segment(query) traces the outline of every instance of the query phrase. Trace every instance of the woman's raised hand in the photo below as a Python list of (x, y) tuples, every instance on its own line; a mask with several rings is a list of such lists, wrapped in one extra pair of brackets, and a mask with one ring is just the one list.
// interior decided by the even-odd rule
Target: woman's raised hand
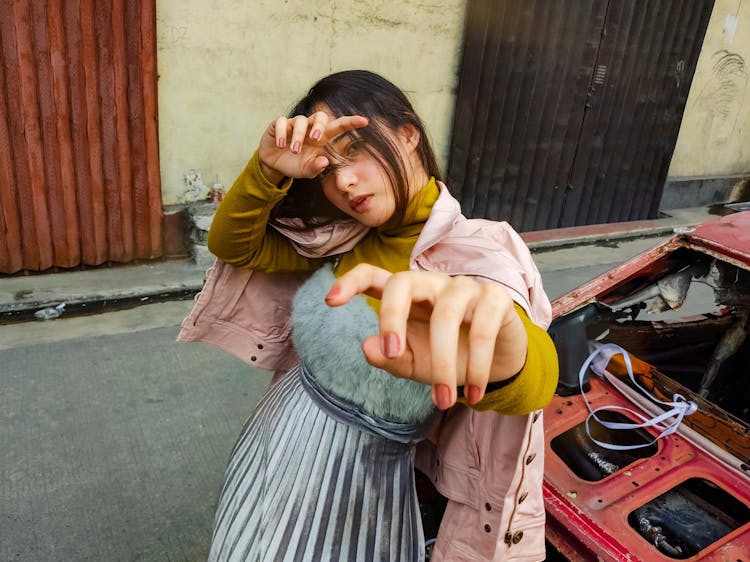
[(437, 272), (406, 271), (393, 274), (375, 266), (360, 264), (338, 279), (326, 297), (327, 304), (334, 306), (345, 304), (356, 294), (363, 293), (381, 300), (379, 315), (380, 334), (367, 337), (362, 346), (368, 362), (397, 376), (432, 385), (433, 402), (442, 410), (456, 403), (457, 386), (464, 385), (464, 394), (470, 403), (475, 404), (483, 397), (487, 383), (507, 379), (520, 371), (525, 362), (528, 341), (525, 330), (508, 293), (501, 285), (493, 282), (479, 282), (468, 277), (453, 277)]
[(341, 134), (368, 125), (368, 118), (361, 116), (345, 116), (333, 118), (325, 112), (319, 111), (310, 116), (298, 115), (291, 118), (280, 116), (268, 126), (260, 141), (259, 154), (261, 169), (268, 180), (277, 184), (285, 177), (296, 178), (313, 178), (322, 172), (330, 163), (328, 157), (324, 154), (323, 147)]

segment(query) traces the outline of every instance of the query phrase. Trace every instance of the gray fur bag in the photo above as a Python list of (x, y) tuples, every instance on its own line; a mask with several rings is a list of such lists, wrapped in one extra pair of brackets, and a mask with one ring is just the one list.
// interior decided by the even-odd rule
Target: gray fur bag
[(368, 364), (361, 348), (362, 341), (368, 336), (378, 333), (378, 321), (376, 313), (362, 296), (355, 296), (348, 304), (338, 307), (329, 307), (323, 300), (336, 279), (330, 266), (325, 266), (313, 274), (297, 292), (293, 302), (293, 341), (301, 359), (317, 382), (327, 391), (360, 407), (372, 416), (386, 420), (419, 423), (425, 420), (434, 412), (430, 386), (410, 380), (396, 378), (386, 372)]

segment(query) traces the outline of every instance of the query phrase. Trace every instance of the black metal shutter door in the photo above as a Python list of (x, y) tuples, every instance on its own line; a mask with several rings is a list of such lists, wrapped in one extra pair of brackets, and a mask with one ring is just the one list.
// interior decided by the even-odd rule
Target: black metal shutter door
[(589, 91), (589, 100), (571, 180), (571, 186), (560, 226), (626, 221), (656, 217), (688, 94), (713, 4), (713, 0), (661, 0), (645, 2), (624, 2), (610, 1), (597, 64)]
[[(449, 186), (458, 196), (467, 215), (509, 221), (521, 231), (645, 218), (655, 214), (695, 65), (713, 2), (705, 0), (686, 2), (660, 0), (645, 2), (572, 1), (472, 0), (468, 8), (464, 58), (457, 103), (448, 175)], [(617, 203), (624, 192), (632, 199), (627, 204)], [(643, 135), (650, 135), (648, 147), (639, 145)]]

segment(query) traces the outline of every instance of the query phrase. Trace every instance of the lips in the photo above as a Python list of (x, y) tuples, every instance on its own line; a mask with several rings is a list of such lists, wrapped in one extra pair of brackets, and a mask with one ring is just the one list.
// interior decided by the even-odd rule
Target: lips
[(372, 195), (362, 195), (350, 199), (349, 202), (351, 209), (359, 213), (364, 212), (367, 208), (372, 197)]

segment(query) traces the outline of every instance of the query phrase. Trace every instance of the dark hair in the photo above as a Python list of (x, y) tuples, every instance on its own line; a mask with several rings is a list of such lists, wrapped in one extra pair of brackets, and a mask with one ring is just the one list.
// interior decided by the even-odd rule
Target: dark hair
[[(397, 217), (402, 217), (408, 202), (408, 186), (406, 182), (406, 165), (388, 132), (397, 131), (402, 125), (411, 124), (419, 133), (419, 143), (416, 150), (420, 161), (429, 175), (441, 181), (442, 175), (424, 126), (405, 94), (391, 82), (373, 72), (362, 70), (350, 70), (332, 74), (319, 80), (296, 105), (288, 115), (310, 115), (322, 105), (327, 106), (334, 116), (361, 115), (371, 119), (368, 125), (350, 133), (363, 141), (363, 148), (378, 160), (390, 180), (394, 193)], [(282, 204), (281, 214), (300, 216), (319, 214), (326, 208), (325, 201), (316, 200), (312, 193), (323, 194), (319, 189), (309, 189), (311, 180), (296, 180), (297, 189), (293, 186)]]

